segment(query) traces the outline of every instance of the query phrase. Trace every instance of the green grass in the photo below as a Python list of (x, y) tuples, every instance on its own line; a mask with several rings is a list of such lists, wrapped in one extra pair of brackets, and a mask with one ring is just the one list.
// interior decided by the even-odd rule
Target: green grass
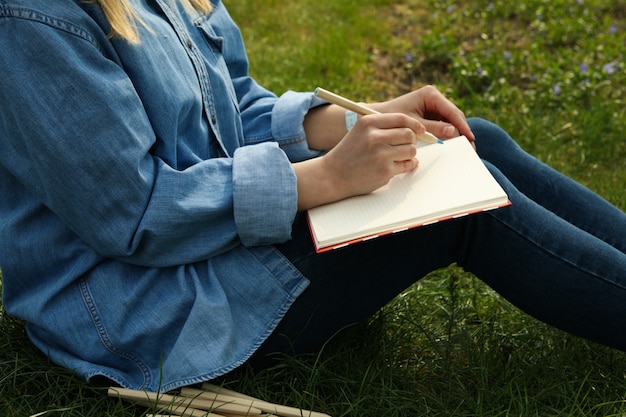
[[(507, 1), (365, 0), (319, 1), (237, 0), (228, 5), (247, 39), (253, 75), (273, 91), (308, 90), (320, 86), (339, 91), (359, 101), (383, 100), (428, 83), (434, 84), (471, 116), (486, 117), (506, 127), (527, 150), (595, 190), (622, 209), (626, 208), (626, 109), (626, 73), (624, 46), (626, 42), (626, 0), (531, 0)], [(222, 379), (229, 387), (276, 402), (320, 410), (337, 416), (620, 416), (626, 414), (626, 354), (567, 335), (534, 320), (507, 303), (473, 276), (452, 267), (432, 273), (399, 296), (369, 321), (351, 330), (347, 337), (331, 340), (319, 355), (285, 358), (273, 369), (254, 375), (244, 368)], [(20, 321), (1, 315), (0, 320), (0, 415), (24, 416), (47, 411), (49, 416), (141, 416), (146, 410), (106, 398), (103, 388), (87, 386), (67, 371), (53, 366), (29, 344)]]

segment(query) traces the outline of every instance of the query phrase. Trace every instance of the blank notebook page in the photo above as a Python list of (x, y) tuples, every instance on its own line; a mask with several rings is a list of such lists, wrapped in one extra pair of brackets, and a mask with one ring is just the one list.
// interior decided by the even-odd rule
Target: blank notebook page
[(475, 209), (480, 205), (501, 203), (506, 198), (506, 194), (493, 178), (484, 165), (467, 139), (463, 136), (446, 140), (444, 144), (431, 144), (420, 146), (417, 150), (418, 168), (412, 172), (394, 177), (389, 183), (372, 193), (343, 200), (309, 210), (309, 219), (313, 233), (321, 245), (337, 243), (389, 230), (400, 229), (434, 221)]

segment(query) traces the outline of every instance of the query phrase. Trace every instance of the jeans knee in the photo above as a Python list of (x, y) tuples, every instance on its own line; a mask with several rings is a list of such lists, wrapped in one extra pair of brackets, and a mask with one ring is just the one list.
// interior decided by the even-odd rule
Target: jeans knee
[(516, 143), (504, 129), (492, 122), (481, 118), (468, 118), (468, 123), (476, 138), (476, 150), (482, 155), (487, 154), (491, 151), (497, 151), (501, 152), (504, 150), (517, 151), (519, 148)]

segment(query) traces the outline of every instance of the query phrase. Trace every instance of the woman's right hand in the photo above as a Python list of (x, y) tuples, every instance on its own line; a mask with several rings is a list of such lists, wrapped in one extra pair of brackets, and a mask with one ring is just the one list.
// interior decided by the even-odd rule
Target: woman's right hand
[(322, 157), (294, 164), (294, 169), (298, 178), (298, 209), (303, 210), (356, 195), (369, 193), (388, 183), (396, 175), (414, 170), (418, 165), (415, 146), (419, 135), (427, 129), (417, 120), (401, 113), (389, 113), (363, 116), (337, 145)]

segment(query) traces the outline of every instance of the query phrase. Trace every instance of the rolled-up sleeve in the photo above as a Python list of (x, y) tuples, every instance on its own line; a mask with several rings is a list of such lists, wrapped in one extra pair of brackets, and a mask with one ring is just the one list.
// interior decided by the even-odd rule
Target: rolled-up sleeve
[(303, 124), (305, 116), (311, 108), (324, 104), (325, 102), (317, 98), (311, 93), (302, 93), (289, 91), (280, 96), (273, 108), (271, 130), (274, 138), (285, 152), (291, 161), (301, 161), (319, 156), (322, 152), (309, 149), (307, 142)]
[(288, 240), (291, 236), (291, 226), (297, 210), (297, 186), (296, 177), (286, 154), (274, 143), (270, 142), (237, 149), (233, 159), (233, 193), (234, 215), (238, 234), (243, 244), (249, 246), (275, 243)]

